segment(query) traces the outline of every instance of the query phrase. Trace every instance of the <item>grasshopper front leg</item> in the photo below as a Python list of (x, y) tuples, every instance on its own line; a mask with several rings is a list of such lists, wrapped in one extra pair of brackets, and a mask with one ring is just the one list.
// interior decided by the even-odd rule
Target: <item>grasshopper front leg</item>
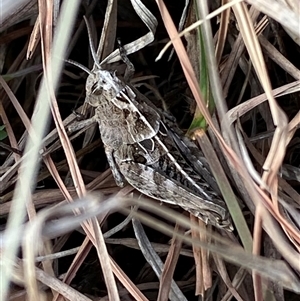
[(92, 124), (97, 122), (97, 118), (94, 114), (94, 116), (88, 119), (79, 121), (76, 121), (72, 124), (68, 126), (68, 130), (71, 134), (72, 133), (76, 131), (81, 130), (83, 128), (90, 126)]
[(123, 176), (120, 172), (117, 164), (116, 163), (114, 156), (114, 150), (113, 148), (109, 146), (105, 146), (105, 151), (109, 165), (111, 169), (112, 173), (116, 183), (119, 187), (124, 187), (125, 183), (125, 180)]
[(120, 53), (120, 55), (123, 61), (126, 65), (126, 69), (125, 71), (124, 78), (126, 82), (130, 82), (134, 74), (135, 70), (134, 66), (127, 56), (126, 52), (121, 43), (121, 41), (118, 37), (117, 41)]

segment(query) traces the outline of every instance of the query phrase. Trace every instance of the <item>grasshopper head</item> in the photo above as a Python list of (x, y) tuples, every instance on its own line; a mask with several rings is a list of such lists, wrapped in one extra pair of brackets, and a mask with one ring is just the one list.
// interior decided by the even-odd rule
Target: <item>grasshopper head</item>
[(125, 84), (112, 72), (106, 70), (97, 70), (93, 72), (88, 76), (86, 86), (86, 90), (87, 100), (89, 104), (96, 107), (96, 106), (100, 105), (101, 101), (105, 100), (110, 101), (114, 100), (118, 93), (125, 88)]

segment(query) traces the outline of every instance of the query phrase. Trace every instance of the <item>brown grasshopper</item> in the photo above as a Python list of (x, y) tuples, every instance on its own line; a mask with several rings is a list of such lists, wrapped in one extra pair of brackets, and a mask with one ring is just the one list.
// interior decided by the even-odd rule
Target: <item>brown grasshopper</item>
[[(199, 156), (199, 150), (192, 142), (188, 140), (178, 128), (174, 120), (158, 110), (147, 98), (130, 85), (121, 80), (115, 73), (102, 69), (98, 61), (93, 45), (90, 39), (90, 46), (96, 67), (92, 72), (80, 65), (75, 64), (89, 73), (86, 84), (86, 102), (95, 108), (95, 115), (90, 119), (82, 122), (82, 127), (88, 123), (97, 122), (99, 127), (107, 158), (117, 185), (122, 187), (126, 182), (144, 194), (160, 201), (177, 205), (198, 217), (206, 223), (231, 231), (232, 227), (227, 208), (225, 203), (215, 191), (218, 191), (216, 183), (207, 166), (205, 158)], [(121, 47), (120, 53), (123, 60), (129, 68), (133, 67)]]

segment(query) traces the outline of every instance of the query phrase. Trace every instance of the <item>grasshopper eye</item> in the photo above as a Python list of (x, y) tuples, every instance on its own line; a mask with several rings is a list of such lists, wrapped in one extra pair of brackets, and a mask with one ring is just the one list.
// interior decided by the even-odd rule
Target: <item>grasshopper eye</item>
[(97, 95), (101, 94), (101, 89), (99, 87), (98, 82), (96, 82), (92, 85), (91, 89), (91, 93)]

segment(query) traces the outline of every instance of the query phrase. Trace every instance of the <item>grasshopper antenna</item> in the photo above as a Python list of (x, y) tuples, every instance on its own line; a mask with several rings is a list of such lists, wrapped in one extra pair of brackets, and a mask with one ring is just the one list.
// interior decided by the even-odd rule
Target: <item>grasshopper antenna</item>
[(75, 61), (69, 59), (65, 59), (64, 61), (79, 68), (84, 71), (90, 75), (94, 74), (88, 69), (88, 68), (81, 64)]
[(84, 16), (83, 15), (84, 21), (85, 21), (88, 33), (88, 35), (89, 43), (93, 59), (95, 64), (98, 68), (98, 69), (102, 69), (98, 60), (94, 45), (92, 39), (91, 31), (87, 18)]
[[(84, 15), (83, 17), (87, 27), (89, 43), (93, 59), (95, 64), (98, 68), (98, 69), (102, 69), (98, 60), (97, 57), (94, 45), (93, 46), (91, 31), (87, 18)], [(67, 59), (64, 61), (75, 66), (79, 68), (84, 71), (90, 75), (94, 74), (88, 68), (77, 62), (69, 59)]]

